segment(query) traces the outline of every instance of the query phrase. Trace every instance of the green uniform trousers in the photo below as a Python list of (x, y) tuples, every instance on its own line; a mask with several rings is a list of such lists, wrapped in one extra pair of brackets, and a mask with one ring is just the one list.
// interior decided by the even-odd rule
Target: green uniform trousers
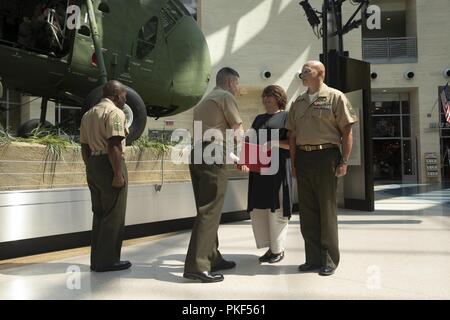
[(225, 165), (213, 164), (189, 164), (190, 171), (196, 205), (197, 213), (190, 240), (184, 268), (185, 272), (197, 272), (210, 271), (212, 267), (220, 263), (223, 259), (218, 249), (219, 244), (217, 235), (228, 181), (227, 171)]
[(301, 232), (305, 242), (306, 263), (324, 267), (330, 267), (335, 268), (338, 266), (340, 257), (338, 241), (337, 206), (336, 195), (337, 187), (336, 168), (340, 161), (341, 157), (340, 151), (337, 147), (328, 149), (308, 152), (296, 149), (296, 169), (298, 188), (298, 194)]
[(128, 184), (128, 175), (126, 166), (124, 161), (121, 162), (122, 171), (126, 184), (122, 189), (112, 188), (112, 182), (114, 173), (107, 154), (99, 156), (91, 156), (88, 160), (86, 168), (88, 185), (90, 190), (93, 215), (93, 221), (91, 245), (91, 267), (99, 269), (109, 267), (115, 263), (120, 261), (121, 250), (124, 231)]

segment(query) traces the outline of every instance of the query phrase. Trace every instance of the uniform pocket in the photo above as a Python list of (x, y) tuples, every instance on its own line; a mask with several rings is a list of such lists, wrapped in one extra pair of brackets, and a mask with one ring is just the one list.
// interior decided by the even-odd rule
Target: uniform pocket
[(306, 113), (306, 109), (301, 111), (296, 112), (295, 117), (296, 123), (298, 119), (299, 120), (300, 120), (304, 118)]
[(305, 118), (306, 114), (306, 110), (303, 110), (299, 112), (296, 112), (294, 119), (296, 126), (296, 136), (302, 136), (304, 131), (305, 123), (306, 119)]
[(325, 120), (332, 120), (333, 116), (333, 114), (331, 108), (314, 108), (312, 111), (312, 116), (316, 118), (319, 118)]

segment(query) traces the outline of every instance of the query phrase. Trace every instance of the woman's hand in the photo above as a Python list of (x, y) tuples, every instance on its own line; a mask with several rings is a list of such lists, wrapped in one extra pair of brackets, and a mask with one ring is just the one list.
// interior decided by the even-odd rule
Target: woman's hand
[(246, 165), (241, 165), (237, 164), (236, 166), (238, 170), (242, 171), (247, 173), (251, 171), (250, 170)]
[(267, 154), (271, 149), (275, 147), (279, 147), (279, 142), (277, 141), (269, 141), (265, 143), (261, 146), (261, 148), (262, 152)]

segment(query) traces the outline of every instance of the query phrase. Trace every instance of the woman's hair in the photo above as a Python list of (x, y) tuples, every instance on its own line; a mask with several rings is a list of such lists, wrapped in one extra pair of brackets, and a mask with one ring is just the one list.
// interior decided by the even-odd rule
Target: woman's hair
[(285, 110), (287, 103), (287, 96), (283, 88), (277, 85), (268, 85), (263, 91), (261, 97), (267, 96), (271, 96), (275, 97), (279, 109), (284, 110)]

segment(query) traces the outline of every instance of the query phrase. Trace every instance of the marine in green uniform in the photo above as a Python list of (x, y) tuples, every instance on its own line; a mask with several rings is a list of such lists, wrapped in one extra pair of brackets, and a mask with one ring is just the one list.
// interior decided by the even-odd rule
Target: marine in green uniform
[[(238, 84), (239, 74), (231, 68), (223, 68), (218, 72), (216, 81), (217, 87), (194, 109), (194, 120), (202, 123), (202, 136), (207, 131), (213, 129), (221, 133), (222, 138), (216, 137), (215, 141), (195, 142), (191, 158), (190, 171), (197, 211), (196, 219), (194, 224), (186, 257), (183, 277), (190, 279), (199, 280), (203, 282), (216, 282), (224, 280), (223, 275), (213, 272), (235, 267), (235, 262), (225, 260), (218, 249), (218, 239), (217, 232), (219, 227), (223, 204), (228, 181), (226, 168), (225, 164), (216, 163), (210, 164), (202, 156), (204, 150), (215, 146), (210, 143), (216, 144), (218, 150), (223, 151), (226, 146), (226, 129), (233, 129), (235, 134), (243, 134), (242, 123), (235, 97), (238, 91)], [(195, 153), (200, 154), (200, 159), (195, 159)], [(224, 151), (220, 158), (224, 161)]]
[(125, 220), (128, 181), (127, 170), (124, 160), (124, 152), (125, 138), (128, 133), (125, 115), (122, 109), (126, 101), (126, 89), (119, 81), (110, 81), (103, 87), (103, 99), (95, 106), (85, 113), (82, 119), (80, 131), (80, 138), (83, 159), (86, 165), (87, 180), (91, 195), (93, 218), (93, 225), (91, 247), (91, 270), (99, 272), (122, 270), (129, 268), (132, 264), (128, 261), (120, 261), (122, 243)]
[(338, 241), (337, 206), (336, 198), (337, 178), (345, 175), (347, 171), (348, 160), (352, 149), (352, 124), (356, 122), (357, 118), (349, 102), (343, 93), (324, 84), (325, 68), (320, 61), (310, 61), (303, 66), (301, 75), (304, 85), (309, 89), (297, 98), (291, 107), (286, 127), (290, 132), (289, 139), (293, 172), (297, 177), (301, 230), (305, 243), (306, 263), (299, 266), (300, 271), (305, 272), (319, 270), (319, 274), (325, 276), (333, 274), (339, 263), (340, 257)]

